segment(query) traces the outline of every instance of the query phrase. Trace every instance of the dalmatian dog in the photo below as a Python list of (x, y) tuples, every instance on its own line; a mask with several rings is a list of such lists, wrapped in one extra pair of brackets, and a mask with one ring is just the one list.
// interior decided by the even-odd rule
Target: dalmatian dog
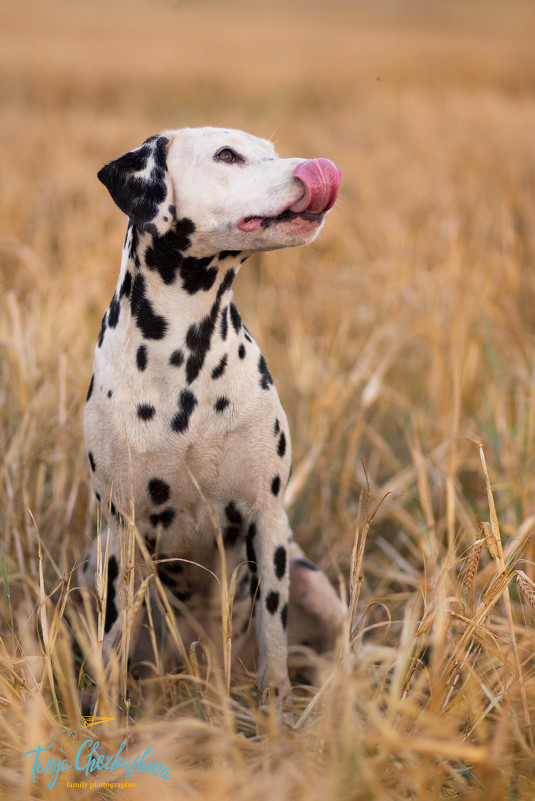
[[(270, 142), (239, 131), (209, 128), (166, 130), (103, 167), (97, 175), (129, 220), (116, 292), (103, 317), (84, 416), (84, 431), (93, 487), (107, 526), (107, 600), (104, 625), (110, 642), (117, 638), (128, 573), (124, 544), (126, 521), (134, 527), (151, 557), (161, 586), (170, 600), (186, 649), (208, 630), (220, 597), (221, 539), (229, 575), (240, 564), (234, 607), (241, 616), (236, 639), (254, 627), (256, 669), (260, 686), (286, 696), (290, 689), (287, 661), (288, 645), (305, 644), (320, 652), (332, 646), (345, 609), (327, 579), (293, 541), (282, 502), (292, 460), (287, 420), (266, 361), (241, 319), (231, 289), (240, 267), (252, 253), (311, 243), (321, 229), (326, 214), (335, 202), (342, 172), (328, 159), (279, 158)], [(150, 620), (153, 632), (163, 641), (162, 652), (171, 650), (161, 603), (153, 603)], [(131, 641), (130, 659), (149, 660), (143, 621)], [(92, 585), (99, 557), (95, 543), (84, 566), (82, 582)], [(233, 644), (238, 656), (244, 642)]]

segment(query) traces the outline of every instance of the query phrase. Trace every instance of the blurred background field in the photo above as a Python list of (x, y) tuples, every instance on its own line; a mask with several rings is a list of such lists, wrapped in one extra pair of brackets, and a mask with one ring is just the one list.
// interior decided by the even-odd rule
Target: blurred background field
[[(33, 785), (24, 751), (51, 740), (60, 723), (75, 728), (80, 690), (71, 647), (96, 650), (51, 596), (82, 558), (98, 527), (82, 439), (81, 416), (101, 317), (116, 285), (125, 220), (95, 176), (101, 165), (164, 128), (210, 124), (236, 127), (274, 140), (280, 156), (329, 157), (344, 170), (340, 198), (316, 244), (250, 258), (237, 280), (236, 296), (242, 317), (264, 351), (289, 418), (295, 460), (287, 508), (297, 540), (355, 603), (338, 658), (325, 666), (321, 688), (302, 692), (291, 729), (211, 685), (192, 681), (194, 704), (178, 704), (174, 680), (163, 677), (150, 701), (133, 709), (128, 736), (155, 746), (172, 766), (172, 782), (142, 776), (131, 790), (85, 790), (87, 798), (138, 798), (155, 791), (164, 799), (269, 798), (338, 801), (462, 798), (529, 799), (534, 798), (535, 441), (535, 5), (531, 2), (290, 0), (286, 2), (103, 0), (20, 1), (3, 7), (0, 31), (0, 551), (5, 569), (0, 586), (0, 792), (7, 798), (80, 798), (62, 776), (52, 792), (41, 778)], [(121, 715), (100, 734), (109, 751), (123, 736)], [(356, 528), (366, 547), (361, 571), (350, 568)], [(479, 541), (490, 528), (490, 550)]]

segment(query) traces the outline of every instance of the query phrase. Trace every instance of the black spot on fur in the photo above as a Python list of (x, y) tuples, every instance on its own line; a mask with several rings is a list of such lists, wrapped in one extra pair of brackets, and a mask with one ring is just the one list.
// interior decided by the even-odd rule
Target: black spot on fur
[(92, 472), (96, 472), (96, 465), (94, 457), (92, 451), (88, 451), (88, 458)]
[(182, 260), (182, 245), (186, 240), (189, 245), (189, 239), (183, 237), (174, 227), (160, 237), (155, 237), (145, 253), (145, 262), (148, 268), (159, 273), (162, 280), (166, 285), (174, 283), (177, 275), (177, 271)]
[(160, 235), (157, 226), (153, 223), (145, 223), (144, 228), (145, 232), (149, 233), (153, 239), (159, 238)]
[(221, 297), (224, 293), (230, 289), (234, 280), (235, 276), (235, 271), (231, 268), (226, 271), (224, 278), (220, 285), (218, 289), (218, 296)]
[(240, 525), (243, 521), (242, 515), (236, 505), (234, 501), (230, 501), (225, 508), (225, 514), (229, 522)]
[(199, 351), (199, 352), (192, 354), (188, 359), (186, 366), (186, 379), (189, 385), (197, 378), (203, 366), (205, 358), (205, 351)]
[(225, 546), (231, 547), (234, 546), (240, 534), (240, 528), (236, 526), (230, 526), (226, 527), (223, 533), (223, 539)]
[(278, 452), (278, 454), (281, 458), (285, 455), (286, 449), (286, 438), (284, 433), (283, 431), (280, 435), (277, 452)]
[(140, 345), (137, 350), (136, 355), (136, 361), (137, 367), (140, 371), (144, 371), (146, 369), (148, 362), (148, 353), (146, 345)]
[(214, 331), (214, 319), (217, 315), (217, 307), (214, 311), (215, 303), (209, 315), (203, 318), (200, 323), (193, 323), (188, 329), (186, 336), (186, 344), (190, 350), (194, 351), (201, 350), (207, 351), (210, 346), (210, 340)]
[(283, 546), (279, 546), (276, 550), (274, 556), (274, 564), (275, 574), (278, 579), (282, 579), (286, 572), (287, 554), (286, 550)]
[(106, 329), (107, 325), (107, 319), (108, 311), (106, 311), (103, 316), (102, 320), (98, 339), (97, 344), (99, 348), (102, 346), (104, 339)]
[(279, 493), (281, 481), (279, 475), (277, 475), (272, 479), (271, 486), (271, 491), (274, 496), (277, 496)]
[(183, 260), (180, 268), (180, 272), (182, 279), (182, 285), (184, 290), (193, 295), (199, 291), (209, 291), (215, 283), (218, 273), (218, 268), (214, 266), (209, 267), (213, 257), (197, 258), (190, 257)]
[(145, 261), (149, 269), (158, 271), (164, 283), (168, 285), (175, 282), (178, 272), (181, 276), (183, 288), (191, 294), (203, 289), (207, 290), (211, 288), (217, 276), (217, 268), (206, 269), (213, 257), (199, 259), (189, 257), (185, 258), (183, 254), (191, 245), (190, 235), (194, 229), (192, 221), (185, 218), (174, 225), (171, 229), (161, 236), (155, 237), (152, 244), (147, 249), (145, 255)]
[(262, 355), (260, 355), (258, 365), (258, 369), (261, 375), (260, 386), (261, 384), (262, 389), (268, 390), (269, 386), (273, 384), (273, 380), (264, 358)]
[(132, 283), (132, 277), (131, 272), (127, 269), (120, 291), (120, 298), (124, 297), (124, 296), (128, 297), (130, 294)]
[(204, 259), (185, 258), (183, 254), (191, 245), (190, 235), (195, 231), (195, 224), (188, 218), (183, 218), (174, 225), (171, 229), (161, 236), (155, 237), (152, 243), (147, 249), (145, 255), (145, 261), (149, 269), (158, 271), (164, 283), (168, 285), (175, 282), (179, 273), (183, 280), (183, 288), (192, 294), (200, 289), (210, 288), (217, 276), (217, 268), (213, 268), (213, 272), (205, 270), (212, 257)]
[(221, 377), (224, 373), (227, 365), (227, 353), (221, 359), (217, 366), (213, 369), (211, 375), (212, 379), (217, 379)]
[(101, 503), (101, 497), (99, 493), (97, 492), (95, 492), (95, 496), (98, 503)]
[(142, 404), (138, 404), (137, 409), (137, 414), (139, 418), (145, 421), (151, 420), (154, 416), (156, 411), (154, 406), (150, 404), (144, 403)]
[(160, 579), (163, 583), (170, 587), (175, 597), (182, 602), (186, 602), (192, 595), (188, 580), (183, 574), (183, 566), (178, 559), (166, 555), (162, 558), (166, 560), (158, 563), (157, 568), (157, 572)]
[(94, 373), (91, 378), (86, 398), (87, 403), (90, 399), (92, 395), (94, 386)]
[(111, 328), (115, 328), (118, 324), (120, 313), (120, 302), (115, 293), (108, 309), (107, 325)]
[(105, 624), (104, 624), (106, 633), (110, 631), (118, 616), (118, 611), (115, 602), (116, 593), (114, 583), (119, 574), (119, 570), (116, 557), (113, 554), (108, 561), (107, 595), (106, 602)]
[(113, 396), (113, 391), (111, 388), (107, 393), (107, 397), (110, 398)]
[(165, 529), (169, 527), (173, 521), (176, 515), (175, 510), (169, 507), (157, 514), (151, 514), (149, 518), (150, 522), (152, 526), (156, 527), (160, 525)]
[(211, 314), (206, 316), (198, 323), (192, 324), (189, 328), (186, 335), (186, 344), (191, 351), (205, 351), (209, 349), (210, 345), (210, 341), (214, 327), (214, 322)]
[(182, 349), (176, 349), (171, 355), (169, 359), (169, 364), (175, 367), (179, 367), (183, 364), (184, 360), (184, 355)]
[(224, 342), (227, 338), (228, 330), (228, 307), (224, 307), (226, 308), (222, 311), (221, 318), (221, 337)]
[(126, 526), (126, 521), (123, 515), (116, 509), (116, 508), (112, 501), (110, 504), (110, 511), (113, 516), (117, 519), (118, 523), (122, 526)]
[(260, 594), (259, 580), (256, 575), (252, 575), (250, 582), (250, 592), (251, 598), (256, 599), (260, 598)]
[(185, 389), (181, 391), (179, 398), (179, 407), (178, 411), (173, 418), (171, 422), (171, 426), (174, 431), (178, 433), (182, 433), (186, 431), (189, 425), (189, 421), (192, 413), (198, 401), (194, 394), (189, 389)]
[(256, 553), (254, 548), (253, 541), (257, 532), (256, 522), (251, 522), (249, 526), (246, 538), (246, 557), (249, 564), (249, 570), (253, 573), (257, 573), (257, 564)]
[(131, 298), (131, 310), (137, 325), (146, 339), (153, 339), (158, 340), (164, 337), (168, 326), (167, 321), (161, 316), (155, 313), (152, 304), (146, 297), (146, 282), (144, 277), (141, 273), (137, 273), (132, 287)]
[(234, 303), (231, 303), (229, 309), (230, 307), (230, 314), (231, 322), (235, 331), (237, 334), (240, 332), (242, 324), (241, 317), (237, 308)]
[(251, 336), (249, 332), (243, 323), (242, 323), (244, 331), (244, 335), (246, 340), (251, 343), (253, 342), (253, 338)]
[(246, 355), (246, 351), (245, 347), (242, 342), (239, 347), (238, 350), (238, 354), (240, 359), (244, 359)]
[(275, 591), (271, 591), (266, 598), (266, 608), (273, 616), (277, 610), (279, 605), (280, 597), (279, 593)]
[(287, 628), (288, 618), (288, 603), (285, 603), (281, 610), (281, 622), (284, 630), (288, 629)]
[[(147, 249), (145, 255), (145, 261), (149, 269), (158, 271), (164, 283), (171, 284), (176, 280), (177, 272), (182, 270), (184, 260), (183, 253), (188, 250), (191, 245), (191, 236), (195, 230), (195, 225), (191, 219), (183, 218), (174, 224), (172, 228), (161, 236), (155, 237), (152, 244)], [(175, 215), (175, 206), (169, 206), (170, 212)]]
[(240, 253), (242, 251), (228, 250), (224, 250), (226, 251), (221, 251), (219, 254), (219, 259), (220, 261), (228, 257), (237, 257)]
[(192, 324), (189, 328), (186, 335), (186, 344), (192, 354), (188, 359), (186, 366), (186, 379), (188, 383), (192, 383), (198, 375), (203, 366), (206, 354), (210, 350), (211, 341), (220, 307), (220, 299), (218, 296), (212, 306), (210, 313), (206, 316), (198, 323)]
[(276, 418), (274, 426), (274, 434), (276, 437), (280, 431), (280, 424), (278, 418)]
[(223, 412), (225, 408), (227, 408), (230, 404), (230, 400), (224, 396), (220, 396), (214, 405), (214, 409), (219, 413)]
[(160, 505), (165, 503), (169, 500), (170, 494), (170, 487), (168, 483), (158, 478), (152, 478), (148, 483), (147, 489), (151, 502), (155, 505)]
[(138, 251), (139, 241), (139, 233), (137, 228), (130, 222), (129, 224), (131, 227), (132, 232), (132, 236), (130, 248), (130, 258), (133, 259), (135, 266), (139, 268), (141, 263)]

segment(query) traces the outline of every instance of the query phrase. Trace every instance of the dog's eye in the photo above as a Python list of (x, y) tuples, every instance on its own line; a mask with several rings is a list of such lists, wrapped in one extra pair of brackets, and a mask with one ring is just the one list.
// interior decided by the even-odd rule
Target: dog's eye
[(217, 161), (221, 161), (229, 164), (243, 162), (243, 158), (234, 152), (231, 148), (225, 147), (220, 150), (215, 154), (214, 159)]

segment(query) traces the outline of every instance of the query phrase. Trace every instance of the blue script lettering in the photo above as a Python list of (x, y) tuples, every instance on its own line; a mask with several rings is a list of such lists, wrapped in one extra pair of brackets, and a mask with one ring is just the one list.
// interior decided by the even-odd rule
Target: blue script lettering
[[(94, 753), (99, 747), (99, 740), (86, 739), (78, 749), (76, 754), (74, 763), (76, 768), (81, 771), (84, 771), (87, 777), (95, 768), (94, 762), (95, 763)], [(84, 766), (81, 760), (82, 760), (83, 752), (86, 746), (90, 746), (89, 755), (88, 753), (87, 761)]]
[(143, 754), (136, 757), (133, 763), (125, 775), (127, 779), (131, 776), (134, 770), (138, 773), (147, 773), (164, 778), (164, 780), (168, 780), (171, 778), (168, 774), (168, 769), (162, 764), (155, 762), (153, 756), (148, 763), (146, 759), (151, 751), (151, 748), (147, 748)]
[(35, 783), (36, 774), (46, 773), (52, 775), (47, 785), (50, 789), (54, 787), (60, 773), (70, 769), (70, 766), (65, 759), (61, 760), (57, 760), (51, 757), (44, 761), (40, 761), (39, 756), (51, 747), (52, 743), (48, 746), (43, 748), (39, 746), (34, 750), (30, 750), (24, 753), (24, 758), (35, 753), (32, 769), (32, 781)]
[[(35, 785), (37, 775), (45, 774), (49, 775), (48, 787), (53, 788), (56, 784), (58, 778), (61, 773), (69, 770), (73, 767), (87, 776), (93, 775), (99, 771), (109, 771), (124, 770), (127, 780), (134, 772), (141, 773), (147, 773), (170, 781), (169, 768), (162, 763), (157, 763), (155, 755), (151, 755), (152, 748), (148, 748), (134, 758), (122, 758), (121, 755), (126, 747), (126, 741), (122, 742), (117, 752), (112, 755), (97, 754), (100, 744), (98, 740), (86, 739), (78, 748), (74, 757), (74, 764), (69, 764), (66, 759), (45, 758), (41, 755), (52, 747), (54, 740), (46, 747), (39, 746), (35, 749), (27, 751), (24, 756), (33, 756), (32, 773), (32, 780)], [(68, 732), (73, 739), (68, 750), (74, 746), (74, 732)], [(64, 737), (62, 743), (68, 739)]]

